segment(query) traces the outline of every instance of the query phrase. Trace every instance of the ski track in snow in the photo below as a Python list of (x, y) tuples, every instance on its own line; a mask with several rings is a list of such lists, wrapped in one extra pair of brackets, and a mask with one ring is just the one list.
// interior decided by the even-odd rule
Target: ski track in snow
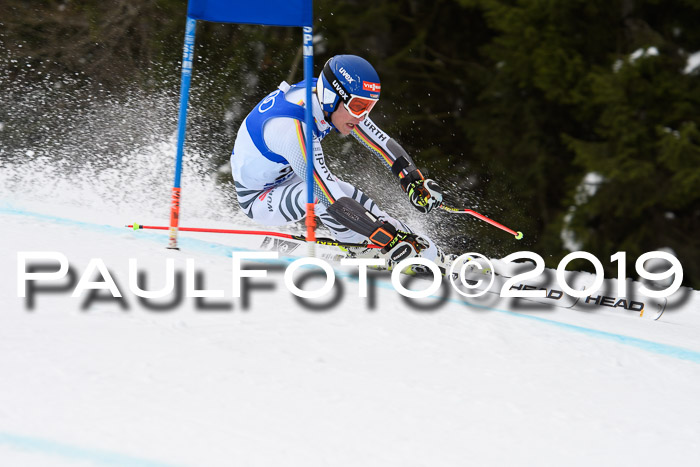
[[(6, 203), (0, 209), (3, 231), (0, 300), (0, 370), (6, 377), (0, 388), (0, 457), (5, 465), (189, 465), (361, 465), (365, 466), (500, 465), (693, 465), (699, 454), (700, 410), (695, 399), (700, 376), (696, 292), (683, 308), (657, 322), (614, 313), (584, 313), (563, 309), (514, 310), (502, 301), (466, 303), (454, 294), (438, 310), (421, 312), (403, 302), (385, 277), (377, 282), (375, 308), (357, 297), (357, 284), (347, 271), (338, 269), (345, 291), (338, 305), (322, 312), (300, 305), (281, 284), (281, 274), (272, 272), (267, 280), (275, 289), (252, 291), (248, 310), (236, 299), (206, 299), (232, 304), (229, 311), (203, 311), (188, 300), (169, 312), (144, 309), (128, 291), (127, 257), (136, 257), (156, 289), (162, 281), (165, 258), (174, 258), (179, 271), (188, 257), (204, 272), (206, 288), (230, 291), (230, 251), (250, 247), (207, 235), (182, 237), (180, 253), (164, 249), (167, 235), (123, 229), (124, 222), (101, 223), (105, 213)], [(102, 258), (124, 294), (130, 310), (124, 311), (112, 301), (96, 302), (81, 311), (84, 298), (71, 298), (68, 293), (38, 295), (34, 312), (16, 294), (16, 255), (17, 251), (63, 251), (79, 275), (92, 257)]]

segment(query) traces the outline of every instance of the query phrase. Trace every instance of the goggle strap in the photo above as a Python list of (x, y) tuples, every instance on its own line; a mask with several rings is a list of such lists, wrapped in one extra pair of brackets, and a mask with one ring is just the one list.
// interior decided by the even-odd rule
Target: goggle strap
[(326, 80), (333, 90), (333, 84), (334, 80), (344, 92), (348, 99), (344, 99), (342, 95), (336, 92), (342, 101), (346, 103), (351, 99), (351, 95), (348, 91), (343, 85), (335, 76), (331, 70), (330, 65), (330, 60), (324, 67), (322, 72)]

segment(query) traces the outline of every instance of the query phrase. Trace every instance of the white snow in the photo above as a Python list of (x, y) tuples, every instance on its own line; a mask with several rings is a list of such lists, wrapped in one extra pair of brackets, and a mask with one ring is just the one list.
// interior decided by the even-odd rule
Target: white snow
[(686, 67), (683, 73), (688, 74), (694, 71), (700, 64), (700, 50), (689, 55), (687, 61)]
[(569, 227), (578, 206), (586, 204), (590, 198), (594, 195), (605, 181), (604, 177), (600, 174), (596, 172), (589, 172), (584, 177), (577, 187), (574, 199), (575, 205), (569, 206), (569, 212), (565, 215), (563, 227), (561, 231), (560, 236), (565, 247), (570, 251), (576, 251), (581, 250), (582, 244), (577, 238), (575, 232)]
[[(331, 306), (302, 305), (282, 284), (282, 271), (289, 261), (269, 264), (269, 277), (253, 279), (247, 302), (231, 296), (232, 272), (230, 251), (256, 245), (243, 237), (181, 234), (181, 251), (166, 250), (167, 233), (124, 229), (125, 223), (166, 224), (168, 208), (167, 162), (159, 166), (159, 153), (169, 160), (171, 148), (153, 148), (130, 155), (135, 164), (118, 170), (81, 168), (67, 174), (52, 158), (4, 165), (0, 171), (0, 376), (0, 464), (30, 466), (134, 465), (241, 466), (486, 466), (695, 465), (700, 455), (700, 405), (696, 401), (700, 384), (699, 293), (690, 291), (682, 304), (655, 321), (618, 308), (595, 312), (547, 307), (531, 302), (507, 302), (490, 293), (478, 300), (466, 300), (452, 291), (445, 302), (434, 297), (410, 303), (391, 287), (388, 275), (378, 275), (369, 298), (358, 298), (358, 284), (349, 270), (337, 268), (342, 292)], [(34, 309), (18, 293), (18, 251), (53, 251), (65, 254), (78, 280), (92, 258), (101, 258), (122, 294), (126, 310), (116, 301), (71, 297), (72, 288), (35, 294)], [(160, 311), (146, 307), (129, 289), (128, 259), (136, 257), (152, 291), (164, 285), (166, 259), (172, 258), (179, 272), (191, 258), (204, 278), (203, 289), (224, 291), (224, 298), (206, 298), (204, 307), (192, 298)], [(245, 217), (221, 209), (226, 204), (211, 181), (191, 175), (183, 183), (183, 225), (234, 228), (244, 226)], [(111, 297), (104, 289), (96, 296)]]
[(630, 61), (633, 62), (643, 57), (656, 56), (660, 55), (656, 47), (649, 47), (647, 48), (642, 48), (638, 49), (629, 56)]
[(660, 54), (657, 48), (652, 46), (647, 48), (640, 48), (631, 53), (625, 60), (621, 59), (615, 60), (612, 67), (614, 72), (619, 72), (626, 63), (633, 64), (642, 58), (657, 56)]

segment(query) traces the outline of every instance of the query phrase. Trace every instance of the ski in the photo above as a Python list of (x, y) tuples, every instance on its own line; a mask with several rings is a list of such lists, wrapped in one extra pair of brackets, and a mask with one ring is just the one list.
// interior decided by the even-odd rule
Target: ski
[[(651, 299), (635, 300), (624, 297), (614, 297), (609, 291), (614, 290), (612, 282), (605, 283), (598, 293), (584, 297), (573, 297), (565, 293), (557, 286), (553, 271), (549, 270), (534, 279), (519, 280), (520, 270), (517, 274), (502, 261), (492, 259), (494, 268), (501, 269), (504, 273), (495, 272), (487, 267), (479, 268), (475, 262), (467, 262), (463, 273), (465, 281), (468, 285), (473, 285), (482, 280), (486, 286), (493, 275), (493, 282), (487, 293), (491, 296), (497, 295), (503, 300), (515, 300), (524, 311), (531, 310), (534, 304), (587, 312), (600, 312), (611, 311), (624, 312), (631, 315), (658, 320), (663, 313), (667, 303), (666, 299)], [(368, 250), (365, 245), (351, 244), (342, 248), (339, 242), (329, 241), (317, 250), (317, 257), (337, 264), (344, 258), (377, 257), (377, 250)], [(280, 238), (269, 236), (262, 239), (258, 249), (269, 251), (276, 251), (285, 256), (304, 256), (303, 241), (293, 238)], [(576, 285), (577, 290), (583, 290), (588, 286), (587, 273), (570, 272), (569, 280)], [(419, 279), (433, 280), (432, 273), (426, 268), (417, 267), (403, 272)], [(505, 297), (509, 292), (519, 295), (530, 291), (543, 291), (542, 297), (527, 297), (521, 296)], [(462, 280), (457, 276), (452, 279), (457, 285)], [(387, 272), (389, 268), (378, 268)], [(578, 280), (570, 279), (578, 275)], [(475, 298), (476, 303), (483, 299)]]
[[(495, 268), (505, 272), (500, 273), (487, 269), (483, 269), (473, 266), (468, 268), (465, 277), (472, 280), (493, 275), (494, 281), (488, 292), (500, 296), (505, 299), (522, 300), (587, 312), (621, 312), (633, 316), (659, 320), (663, 314), (668, 303), (667, 298), (653, 298), (645, 296), (640, 290), (641, 284), (628, 280), (628, 295), (621, 297), (616, 296), (617, 279), (604, 279), (601, 287), (594, 293), (580, 297), (574, 297), (565, 293), (558, 283), (554, 269), (546, 269), (538, 276), (533, 278), (527, 271), (514, 270), (512, 266), (499, 260), (492, 259)], [(571, 288), (582, 292), (589, 288), (593, 281), (593, 275), (585, 272), (566, 271), (565, 277)], [(541, 297), (525, 297), (532, 291), (540, 291)]]
[[(657, 320), (663, 315), (667, 304), (667, 298), (653, 299), (645, 297), (637, 291), (638, 284), (632, 283), (632, 292), (629, 297), (618, 297), (612, 292), (615, 288), (613, 280), (607, 279), (597, 293), (582, 297), (573, 297), (563, 292), (554, 279), (554, 271), (550, 270), (533, 279), (528, 275), (528, 280), (518, 280), (518, 276), (525, 276), (524, 272), (519, 271), (515, 272), (500, 260), (492, 259), (495, 268), (502, 272), (495, 272), (487, 268), (482, 269), (473, 264), (467, 263), (464, 276), (467, 283), (473, 283), (489, 278), (493, 274), (493, 283), (487, 293), (502, 296), (511, 292), (517, 295), (521, 292), (536, 290), (544, 291), (544, 297), (530, 297), (516, 296), (508, 299), (583, 311), (621, 311), (641, 317)], [(187, 232), (217, 233), (263, 237), (256, 248), (263, 251), (276, 251), (284, 256), (301, 257), (306, 256), (303, 246), (307, 244), (306, 236), (272, 231), (182, 227), (178, 229)], [(379, 258), (378, 246), (372, 244), (340, 242), (333, 239), (320, 237), (314, 242), (319, 247), (316, 254), (318, 258), (337, 263), (346, 258)], [(573, 288), (584, 291), (589, 285), (588, 273), (569, 272), (568, 276)], [(137, 223), (125, 226), (134, 230), (169, 230), (168, 226), (145, 226)], [(419, 268), (414, 268), (406, 274), (432, 279), (432, 274)]]
[[(316, 252), (316, 257), (333, 262), (339, 262), (344, 258), (356, 258), (360, 257), (369, 258), (379, 257), (378, 247), (372, 244), (339, 242), (329, 238), (317, 238), (315, 244), (319, 247)], [(276, 251), (285, 256), (305, 256), (305, 251), (302, 247), (306, 245), (306, 239), (302, 236), (293, 235), (282, 237), (275, 235), (265, 235), (257, 248), (264, 251)]]

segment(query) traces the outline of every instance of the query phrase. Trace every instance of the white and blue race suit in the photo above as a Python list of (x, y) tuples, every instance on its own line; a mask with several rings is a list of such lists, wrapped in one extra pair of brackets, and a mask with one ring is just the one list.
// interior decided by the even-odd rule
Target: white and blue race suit
[[(244, 120), (238, 132), (231, 158), (232, 173), (239, 203), (246, 215), (263, 225), (278, 226), (303, 220), (306, 213), (306, 177), (307, 165), (305, 159), (305, 86), (303, 81), (291, 86), (284, 82), (278, 88), (263, 99)], [(338, 199), (345, 196), (352, 197), (377, 217), (394, 225), (399, 230), (413, 232), (407, 225), (389, 215), (378, 207), (374, 201), (354, 186), (339, 179), (331, 173), (326, 163), (321, 141), (333, 127), (326, 119), (314, 92), (312, 100), (312, 110), (314, 118), (313, 139), (315, 213), (336, 240), (347, 242), (361, 242), (369, 240), (363, 235), (353, 231), (342, 225), (325, 210)], [(398, 158), (402, 158), (402, 170), (394, 172), (400, 178), (416, 167), (402, 148), (366, 117), (360, 125), (356, 125), (351, 134), (390, 168)], [(438, 250), (430, 239), (423, 235), (431, 245), (420, 255), (432, 260), (438, 255)]]

